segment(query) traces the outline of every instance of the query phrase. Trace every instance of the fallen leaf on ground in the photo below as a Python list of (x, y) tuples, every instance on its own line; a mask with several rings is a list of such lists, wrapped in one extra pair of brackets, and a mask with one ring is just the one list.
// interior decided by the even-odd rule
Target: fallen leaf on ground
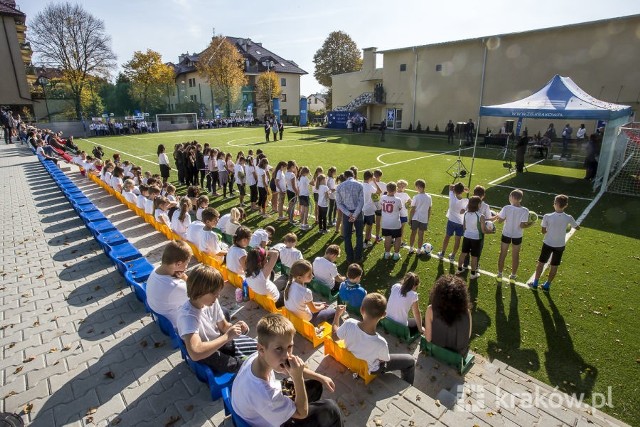
[(440, 401), (436, 399), (434, 402), (438, 408), (439, 406), (440, 408), (441, 404)]
[(12, 390), (13, 391), (10, 391), (6, 396), (5, 394), (4, 399), (7, 399), (9, 397), (17, 394), (17, 392), (16, 392)]
[(114, 379), (115, 378), (115, 374), (111, 371), (109, 371), (105, 373), (104, 376), (110, 378), (110, 379)]
[(59, 350), (55, 347), (52, 347), (49, 352), (51, 353), (56, 352)]
[(87, 417), (85, 421), (87, 424), (91, 423), (91, 425), (94, 421), (93, 417), (92, 416), (88, 416), (90, 417)]
[(140, 345), (144, 348), (146, 348), (148, 346), (148, 342), (145, 340), (144, 340), (140, 342)]
[(16, 344), (16, 342), (11, 342), (13, 343), (10, 343), (8, 347), (11, 348), (13, 348)]
[(36, 279), (40, 279), (44, 277), (44, 274), (41, 274), (37, 276)]
[(20, 366), (16, 367), (16, 368), (14, 372), (14, 374), (20, 373), (23, 369), (23, 366)]
[(189, 412), (193, 410), (194, 408), (194, 406), (192, 405), (187, 405), (185, 408), (185, 410)]
[(23, 363), (27, 363), (32, 361), (35, 360), (35, 357), (31, 356), (23, 360)]
[(102, 286), (99, 285), (95, 286), (94, 290), (96, 290), (96, 291), (101, 289), (101, 287)]
[(165, 341), (160, 341), (162, 342), (155, 342), (154, 345), (155, 348), (159, 348), (165, 345)]
[(117, 417), (113, 419), (110, 423), (110, 425), (117, 425), (121, 423), (119, 422), (123, 421), (119, 418)]
[(49, 307), (45, 310), (47, 311), (51, 311), (52, 309), (52, 307)]
[(86, 413), (86, 416), (92, 415), (96, 413), (97, 412), (97, 408), (96, 407), (92, 407), (88, 409)]
[(25, 414), (29, 414), (32, 410), (33, 408), (33, 404), (31, 403), (29, 403), (24, 406), (23, 411)]
[(39, 326), (40, 324), (40, 322), (39, 321), (36, 321), (33, 323), (33, 327)]
[(71, 346), (69, 345), (65, 345), (62, 349), (62, 351), (67, 351), (71, 349)]

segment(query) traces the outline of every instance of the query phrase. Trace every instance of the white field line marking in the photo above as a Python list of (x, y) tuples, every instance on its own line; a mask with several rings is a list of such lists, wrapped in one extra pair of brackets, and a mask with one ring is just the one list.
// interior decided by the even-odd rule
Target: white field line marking
[[(433, 153), (428, 155), (417, 157), (392, 163), (386, 163), (382, 166), (378, 165), (372, 166), (363, 170), (370, 169), (388, 167), (423, 159), (453, 153), (458, 151), (458, 149), (455, 150), (447, 151), (437, 153)], [(474, 147), (463, 148), (462, 151), (468, 150)]]
[[(253, 145), (260, 144), (269, 144), (264, 141), (260, 141), (243, 145), (241, 144), (232, 144), (233, 142), (250, 139), (255, 141), (255, 137), (246, 137), (244, 138), (234, 139), (226, 142), (227, 146), (235, 147), (238, 148), (249, 147)], [(306, 147), (310, 146), (323, 144), (327, 142), (327, 138), (323, 138), (323, 139), (317, 142), (301, 144), (293, 145), (280, 145), (273, 148), (289, 148)], [(289, 141), (302, 141), (304, 140), (298, 139), (297, 138)]]
[[(598, 202), (604, 193), (605, 192), (600, 191), (595, 197), (576, 220), (577, 224), (580, 225), (595, 206)], [(565, 245), (574, 234), (576, 230), (575, 228), (571, 228), (571, 229), (565, 236)], [(541, 275), (542, 276), (550, 264), (550, 259), (544, 266)], [(535, 277), (535, 271), (527, 282), (528, 283), (532, 282)]]
[(103, 143), (99, 144), (90, 140), (85, 138), (81, 138), (81, 140), (86, 141), (94, 145), (99, 146), (103, 146), (114, 151), (118, 152), (118, 153), (126, 155), (157, 166), (159, 164), (156, 162), (150, 161), (141, 157), (116, 149), (110, 146)]
[[(508, 188), (513, 189), (519, 189), (525, 192), (530, 192), (549, 195), (556, 196), (558, 193), (540, 191), (540, 190), (527, 189), (525, 188), (509, 186), (497, 184), (494, 185), (494, 187)], [(570, 198), (582, 200), (591, 201), (593, 200), (593, 198), (589, 198), (574, 196), (570, 196)]]
[(387, 165), (387, 163), (382, 161), (381, 158), (384, 156), (397, 153), (402, 153), (397, 151), (395, 152), (387, 152), (379, 155), (376, 159), (378, 162), (384, 164), (382, 165)]
[[(516, 173), (515, 169), (514, 171), (510, 172), (509, 173), (494, 180), (488, 183), (488, 185), (494, 185), (498, 182)], [(530, 164), (526, 166), (528, 168), (532, 167), (540, 163), (546, 159), (542, 159), (534, 163)]]

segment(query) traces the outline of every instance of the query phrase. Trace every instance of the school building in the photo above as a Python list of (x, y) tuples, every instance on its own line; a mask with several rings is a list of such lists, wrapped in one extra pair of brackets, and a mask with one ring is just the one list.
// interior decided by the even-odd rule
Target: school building
[[(247, 78), (247, 84), (242, 88), (241, 99), (232, 107), (233, 111), (239, 110), (241, 115), (245, 114), (249, 106), (254, 117), (262, 118), (268, 107), (257, 102), (256, 95), (256, 84), (258, 76), (264, 72), (271, 71), (276, 73), (282, 90), (280, 100), (280, 110), (283, 117), (299, 116), (300, 86), (300, 77), (307, 73), (291, 60), (286, 60), (262, 46), (262, 43), (255, 42), (248, 38), (225, 37), (236, 47), (245, 60), (245, 74)], [(186, 102), (192, 102), (202, 105), (206, 110), (204, 118), (210, 118), (218, 106), (222, 117), (224, 113), (224, 105), (215, 101), (214, 90), (204, 77), (199, 74), (196, 66), (200, 54), (187, 54), (180, 55), (178, 64), (168, 63), (174, 67), (175, 75), (175, 85), (170, 90), (168, 98), (168, 111), (175, 111), (179, 104)]]
[[(363, 49), (363, 66), (360, 71), (336, 75), (332, 79), (333, 108), (351, 111), (358, 111), (366, 116), (371, 124), (387, 120), (388, 129), (407, 129), (412, 123), (414, 130), (420, 122), (422, 129), (438, 127), (441, 132), (450, 118), (454, 122), (465, 122), (470, 118), (477, 123), (480, 104), (491, 105), (509, 102), (528, 96), (542, 87), (556, 74), (570, 77), (584, 90), (595, 98), (619, 104), (631, 105), (637, 111), (640, 100), (640, 14), (610, 19), (516, 33), (495, 35), (478, 38), (379, 51), (374, 47)], [(494, 133), (499, 130), (505, 119), (484, 116), (479, 125), (481, 134), (489, 127)], [(524, 119), (523, 128), (528, 127), (530, 133), (546, 129), (549, 121)], [(377, 56), (382, 56), (382, 67), (376, 67)], [(588, 132), (593, 132), (594, 123), (586, 123)], [(562, 129), (563, 123), (556, 123), (556, 127)], [(571, 123), (576, 130), (579, 123)]]

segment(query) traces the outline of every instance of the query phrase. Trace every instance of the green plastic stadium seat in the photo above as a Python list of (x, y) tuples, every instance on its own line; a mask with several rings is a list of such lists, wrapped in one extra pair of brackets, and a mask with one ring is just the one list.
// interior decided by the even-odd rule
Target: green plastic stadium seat
[(397, 337), (402, 341), (407, 343), (411, 343), (420, 337), (421, 335), (419, 332), (414, 335), (411, 335), (409, 327), (401, 324), (387, 317), (381, 319), (380, 324), (385, 331), (386, 332)]
[(338, 293), (336, 292), (335, 294), (331, 293), (331, 289), (326, 285), (318, 280), (314, 278), (308, 285), (310, 289), (328, 300), (328, 302), (335, 302), (338, 298)]
[(448, 365), (453, 367), (462, 375), (466, 374), (474, 363), (475, 355), (469, 352), (465, 359), (458, 353), (448, 349), (440, 347), (427, 341), (424, 337), (421, 337), (420, 350), (426, 354)]

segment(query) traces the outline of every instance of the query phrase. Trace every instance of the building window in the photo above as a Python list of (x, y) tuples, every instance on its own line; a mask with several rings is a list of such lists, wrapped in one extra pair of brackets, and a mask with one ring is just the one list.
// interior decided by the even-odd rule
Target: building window
[(191, 78), (187, 81), (189, 82), (189, 87), (194, 87), (196, 86), (196, 82), (195, 80), (197, 79), (193, 78)]
[(283, 87), (286, 87), (286, 78), (281, 78), (281, 83), (279, 84)]
[(190, 100), (193, 102), (197, 102), (197, 95), (190, 95)]
[(436, 67), (436, 72), (441, 72), (442, 70), (442, 64), (437, 64)]
[(286, 117), (288, 114), (287, 109), (282, 109), (282, 116)]
[(400, 64), (400, 71), (402, 72), (406, 71), (406, 64)]
[(314, 98), (314, 104), (317, 104), (318, 103), (318, 99), (316, 98)]
[(281, 93), (281, 102), (287, 102), (287, 95), (283, 93), (282, 95)]

